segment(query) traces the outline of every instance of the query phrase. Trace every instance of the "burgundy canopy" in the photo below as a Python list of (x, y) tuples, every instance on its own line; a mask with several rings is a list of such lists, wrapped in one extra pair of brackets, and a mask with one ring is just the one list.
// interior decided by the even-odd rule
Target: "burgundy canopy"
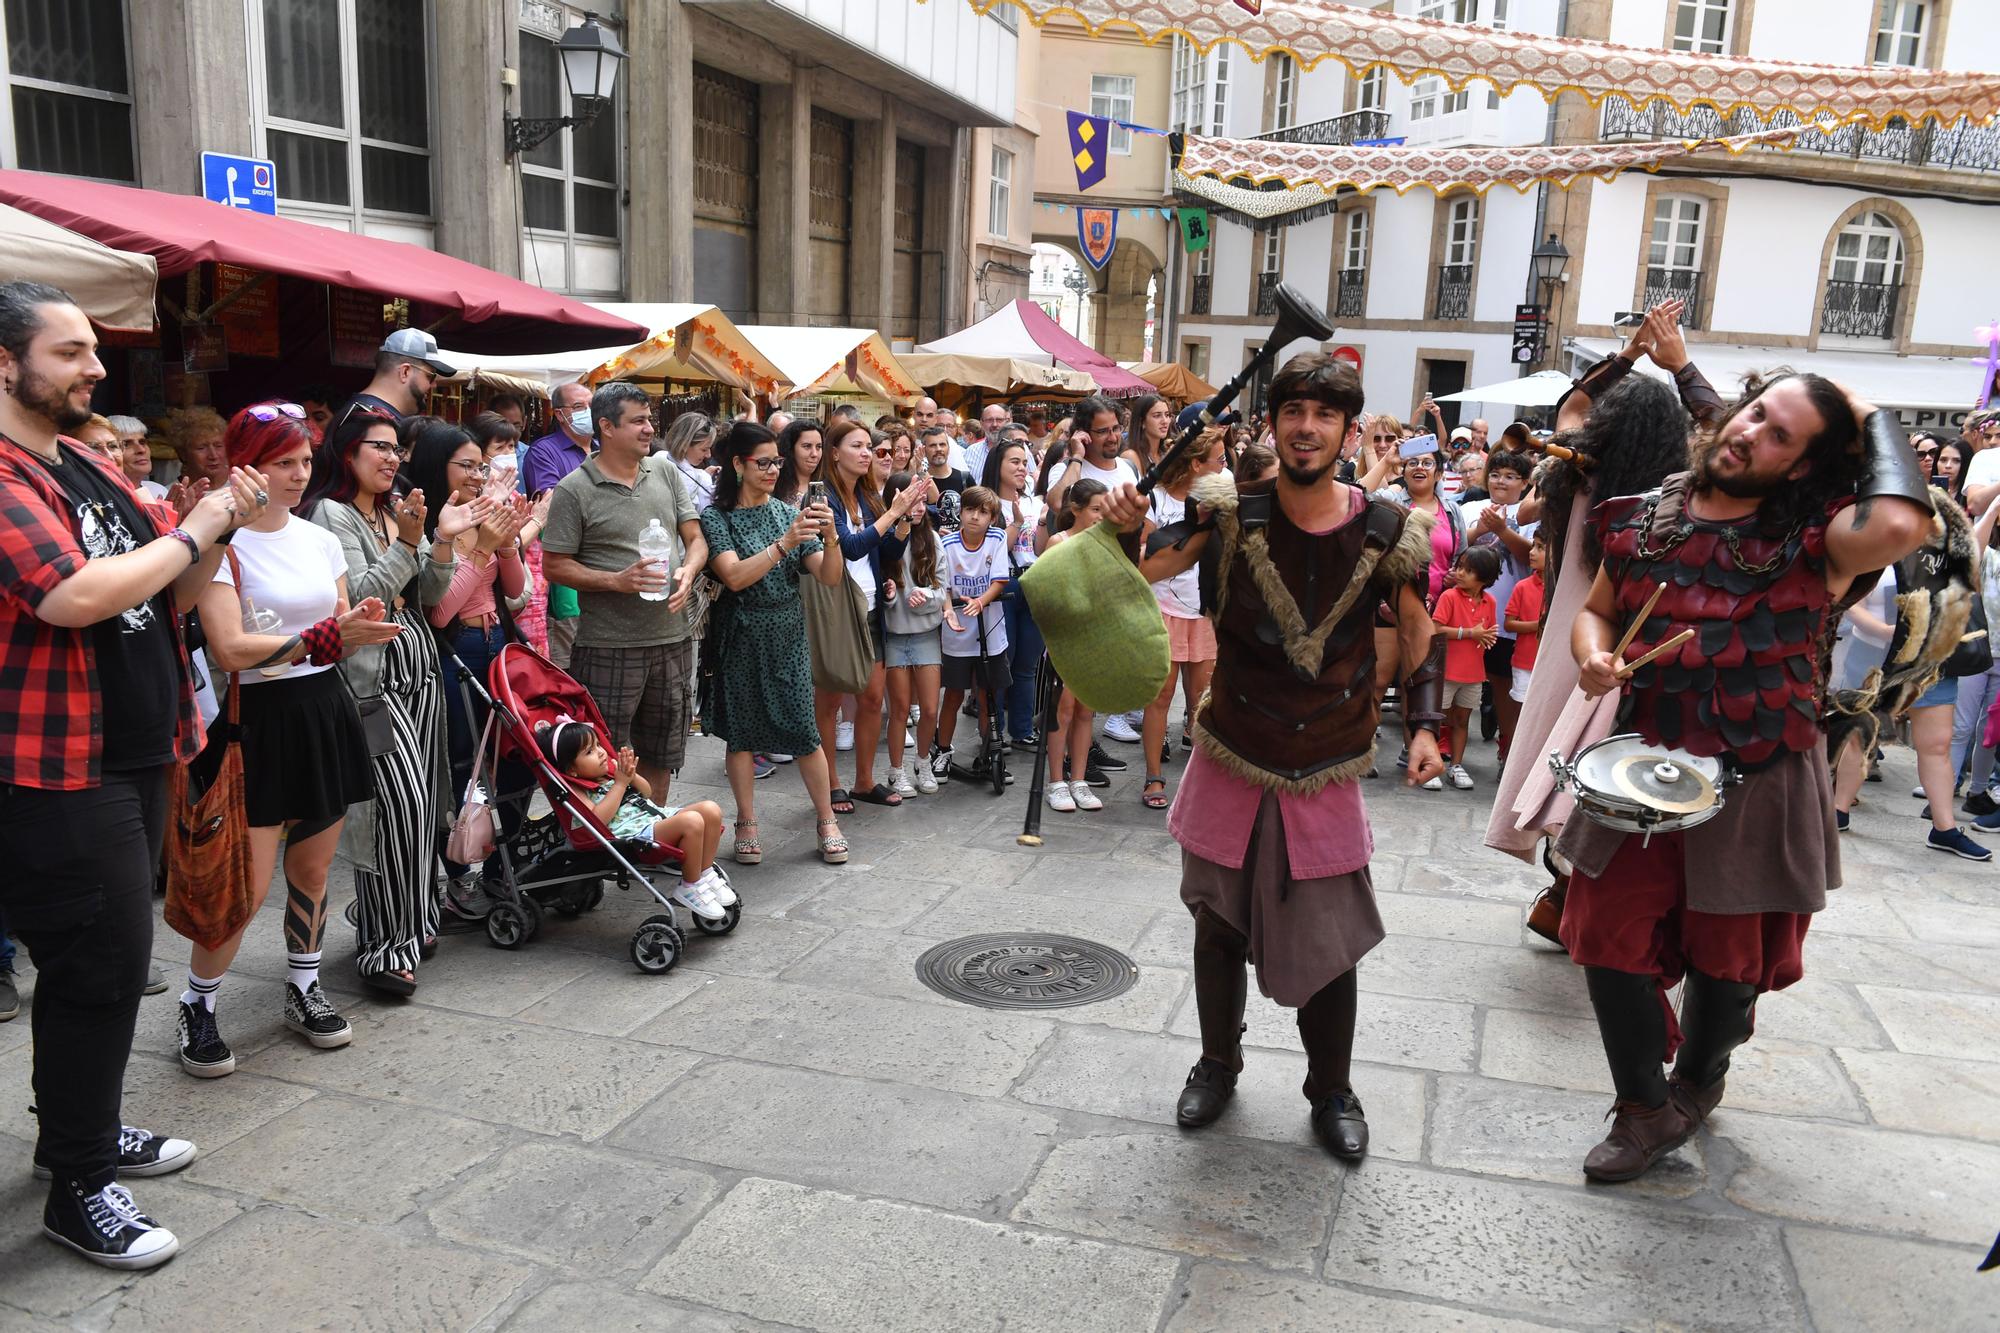
[(0, 170), (0, 201), (120, 250), (153, 255), (163, 280), (205, 263), (220, 262), (408, 301), (457, 318), (445, 321), (443, 342), (470, 352), (497, 354), (568, 350), (633, 344), (650, 337), (652, 331), (590, 305), (422, 247), (222, 206), (197, 197), (14, 170)]

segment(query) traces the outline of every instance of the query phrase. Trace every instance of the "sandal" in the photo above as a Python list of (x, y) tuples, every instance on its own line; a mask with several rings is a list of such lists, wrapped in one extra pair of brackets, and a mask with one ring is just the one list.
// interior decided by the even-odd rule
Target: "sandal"
[(439, 946), (439, 937), (435, 935), (428, 935), (419, 943), (420, 960), (430, 960), (437, 954)]
[[(818, 829), (822, 831), (819, 837), (819, 850), (824, 863), (837, 865), (847, 863), (849, 853), (848, 844), (839, 831), (837, 821), (831, 820), (818, 821)], [(830, 836), (823, 831), (830, 828), (835, 830)]]
[(1169, 804), (1164, 777), (1147, 777), (1143, 783), (1141, 801), (1147, 808), (1158, 810), (1167, 808)]
[(359, 979), (365, 986), (383, 993), (406, 998), (414, 994), (417, 984), (413, 973), (407, 975), (396, 969), (377, 972), (359, 972)]
[(893, 807), (903, 803), (903, 798), (897, 793), (881, 783), (877, 783), (866, 792), (855, 792), (852, 799), (879, 805)]
[[(747, 821), (735, 821), (734, 826), (738, 831), (734, 841), (734, 859), (738, 864), (751, 865), (760, 864), (763, 855), (760, 843), (755, 835), (757, 820)], [(748, 828), (752, 833), (747, 837), (742, 834), (742, 830)]]
[(830, 804), (835, 814), (851, 814), (854, 810), (854, 804), (853, 799), (847, 790), (835, 787), (830, 793)]

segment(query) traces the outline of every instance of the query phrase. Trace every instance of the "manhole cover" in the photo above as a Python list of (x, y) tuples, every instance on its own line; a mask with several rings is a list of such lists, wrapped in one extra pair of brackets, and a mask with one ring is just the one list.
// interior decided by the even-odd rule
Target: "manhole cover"
[(1045, 1009), (1078, 1006), (1117, 996), (1132, 986), (1137, 976), (1136, 966), (1124, 954), (1098, 943), (1061, 935), (1009, 933), (971, 936), (935, 946), (917, 959), (916, 974), (929, 988), (948, 997), (984, 1007), (1020, 1009)]

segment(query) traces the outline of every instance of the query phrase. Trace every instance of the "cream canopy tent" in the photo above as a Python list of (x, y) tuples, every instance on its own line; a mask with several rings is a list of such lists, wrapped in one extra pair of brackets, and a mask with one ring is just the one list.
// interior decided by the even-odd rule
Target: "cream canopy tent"
[(22, 210), (0, 203), (0, 272), (51, 284), (67, 291), (93, 321), (103, 328), (124, 331), (152, 331), (156, 326), (155, 305), (158, 266), (152, 256), (116, 250)]
[(919, 351), (985, 357), (1011, 357), (1025, 361), (1080, 370), (1092, 376), (1102, 394), (1120, 399), (1152, 392), (1152, 386), (1064, 330), (1038, 306), (1025, 299), (1015, 299), (976, 324), (920, 346)]
[(1098, 391), (1096, 382), (1087, 372), (1008, 356), (987, 356), (921, 352), (901, 354), (900, 361), (939, 404), (955, 410), (968, 403), (1008, 402), (1023, 399), (1080, 399)]
[(718, 382), (753, 393), (771, 393), (788, 387), (782, 372), (715, 306), (703, 303), (606, 303), (592, 304), (653, 330), (648, 340), (630, 346), (511, 356), (487, 356), (445, 350), (440, 356), (465, 374), (477, 374), (498, 385), (504, 377), (538, 383), (546, 389), (580, 380), (593, 385), (614, 379), (628, 379), (643, 385), (679, 382)]
[(1147, 381), (1163, 396), (1183, 406), (1194, 401), (1211, 399), (1216, 392), (1215, 388), (1177, 362), (1120, 362), (1121, 367)]
[(739, 330), (755, 349), (778, 369), (787, 386), (777, 397), (781, 400), (796, 396), (815, 395), (868, 397), (899, 405), (913, 402), (924, 392), (916, 377), (902, 364), (879, 333), (865, 329), (751, 325)]

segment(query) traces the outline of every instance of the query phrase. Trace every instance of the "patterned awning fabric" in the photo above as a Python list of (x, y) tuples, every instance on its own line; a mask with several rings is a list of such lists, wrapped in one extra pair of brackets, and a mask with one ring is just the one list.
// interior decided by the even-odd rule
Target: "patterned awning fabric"
[(1481, 80), (1506, 93), (1527, 85), (1551, 99), (1563, 91), (1578, 92), (1595, 104), (1614, 94), (1638, 104), (1659, 98), (1686, 112), (1699, 104), (1727, 111), (1747, 107), (1765, 116), (1784, 108), (1808, 119), (1859, 120), (1879, 129), (1894, 117), (1950, 123), (1964, 115), (1981, 122), (2000, 112), (2000, 74), (1887, 66), (1836, 66), (1679, 52), (1438, 22), (1318, 0), (1267, 0), (1255, 16), (1231, 0), (966, 0), (979, 13), (1012, 3), (1038, 25), (1059, 14), (1075, 19), (1094, 34), (1114, 26), (1134, 29), (1149, 43), (1180, 34), (1204, 51), (1227, 40), (1258, 58), (1283, 50), (1308, 67), (1333, 58), (1358, 75), (1379, 65), (1406, 81), (1435, 74), (1456, 90)]
[(1720, 139), (1569, 145), (1477, 146), (1332, 146), (1183, 135), (1174, 174), (1176, 190), (1254, 219), (1273, 219), (1324, 204), (1345, 187), (1364, 193), (1383, 187), (1402, 195), (1413, 189), (1470, 189), (1481, 194), (1502, 184), (1523, 192), (1545, 182), (1565, 188), (1581, 177), (1609, 180), (1629, 169), (1656, 170), (1663, 162), (1696, 154), (1716, 152), (1740, 153), (1754, 147), (1782, 145), (1802, 132), (1792, 127)]

